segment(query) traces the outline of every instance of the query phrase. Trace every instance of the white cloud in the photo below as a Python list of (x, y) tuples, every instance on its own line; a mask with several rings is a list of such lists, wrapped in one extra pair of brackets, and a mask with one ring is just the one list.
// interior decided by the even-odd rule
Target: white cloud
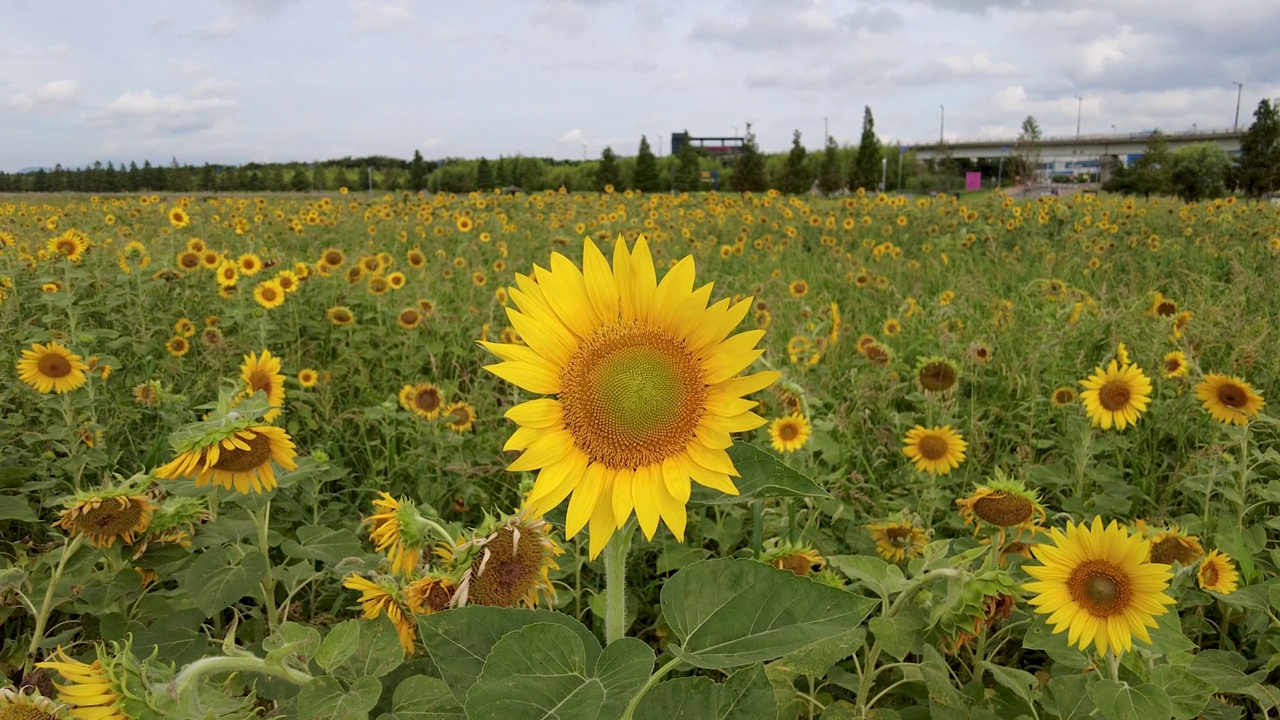
[(416, 18), (412, 11), (403, 0), (396, 0), (386, 3), (379, 3), (372, 0), (360, 0), (354, 7), (356, 21), (353, 34), (359, 35), (391, 29), (403, 28), (406, 24), (415, 22)]
[(231, 83), (215, 78), (206, 78), (184, 93), (157, 94), (148, 88), (139, 92), (126, 92), (104, 108), (96, 117), (104, 121), (134, 125), (141, 124), (145, 130), (169, 134), (211, 129), (218, 120), (239, 107), (239, 101), (229, 95), (235, 86)]
[(228, 38), (235, 34), (236, 30), (236, 26), (230, 17), (224, 16), (213, 23), (209, 25), (201, 27), (195, 30), (195, 35), (203, 39), (210, 40), (215, 40)]
[(29, 112), (39, 109), (54, 108), (72, 103), (78, 94), (80, 85), (74, 80), (60, 80), (46, 83), (32, 93), (21, 92), (11, 96), (10, 105), (23, 112)]
[(565, 132), (558, 138), (558, 142), (573, 145), (579, 145), (585, 142), (585, 136), (582, 130), (578, 128), (575, 128)]

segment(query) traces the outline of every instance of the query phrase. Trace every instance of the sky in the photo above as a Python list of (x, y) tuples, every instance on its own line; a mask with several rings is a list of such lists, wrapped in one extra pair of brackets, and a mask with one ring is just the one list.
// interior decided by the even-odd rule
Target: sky
[(119, 0), (0, 0), (0, 172), (56, 163), (75, 168), (99, 160), (203, 164), (318, 160), (348, 156), (493, 157), (518, 154), (564, 158), (598, 157), (604, 146), (634, 156), (641, 134), (666, 150), (672, 131), (704, 136), (742, 134), (750, 122), (764, 151), (784, 151), (798, 129), (807, 148), (820, 149), (827, 131), (842, 144), (857, 144), (865, 105), (871, 107), (882, 142), (936, 142), (940, 127), (948, 140), (1014, 137), (1024, 117), (1034, 115), (1046, 135), (1075, 135), (1078, 113), (1081, 134), (1231, 128), (1241, 82), (1240, 124), (1247, 127), (1260, 98), (1280, 98), (1280, 3), (1275, 0), (551, 0)]

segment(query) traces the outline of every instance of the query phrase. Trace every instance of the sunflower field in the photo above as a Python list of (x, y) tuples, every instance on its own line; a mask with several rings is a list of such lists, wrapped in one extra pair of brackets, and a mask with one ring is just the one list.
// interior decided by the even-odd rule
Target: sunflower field
[(1235, 718), (1280, 716), (1280, 432), (1265, 400), (1280, 378), (1280, 208), (1228, 198), (1201, 204), (1080, 194), (1068, 197), (717, 194), (570, 193), (358, 196), (344, 190), (323, 196), (0, 196), (0, 720), (204, 718), (480, 719)]

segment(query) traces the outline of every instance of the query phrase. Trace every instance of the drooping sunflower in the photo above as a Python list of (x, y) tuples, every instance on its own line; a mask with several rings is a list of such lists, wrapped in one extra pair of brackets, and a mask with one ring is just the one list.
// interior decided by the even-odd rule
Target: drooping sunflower
[(891, 364), (893, 357), (892, 352), (889, 347), (878, 342), (872, 342), (862, 349), (863, 354), (871, 364), (880, 367), (886, 367)]
[(1068, 632), (1068, 643), (1086, 651), (1093, 644), (1099, 654), (1132, 649), (1133, 636), (1149, 644), (1150, 638), (1147, 628), (1157, 627), (1155, 617), (1169, 611), (1175, 600), (1166, 594), (1172, 573), (1169, 565), (1147, 562), (1150, 551), (1148, 541), (1112, 521), (1105, 529), (1100, 516), (1095, 516), (1092, 525), (1068, 523), (1065, 532), (1056, 528), (1050, 529), (1051, 543), (1037, 544), (1031, 551), (1043, 565), (1027, 565), (1023, 568), (1036, 580), (1023, 585), (1025, 589), (1035, 595), (1030, 601), (1037, 613), (1046, 614), (1054, 633)]
[(477, 416), (475, 407), (463, 401), (456, 401), (444, 407), (442, 413), (446, 427), (452, 431), (460, 434), (467, 432), (473, 428)]
[(373, 620), (384, 613), (396, 629), (403, 652), (407, 655), (413, 654), (416, 640), (416, 622), (411, 611), (407, 608), (401, 590), (391, 581), (376, 582), (354, 573), (344, 578), (343, 587), (361, 592), (359, 600), (365, 619)]
[(285, 396), (285, 378), (281, 371), (281, 359), (273, 356), (269, 350), (264, 349), (260, 357), (255, 353), (244, 356), (244, 362), (241, 367), (241, 377), (244, 383), (244, 392), (247, 396), (259, 391), (265, 392), (267, 401), (274, 408), (267, 412), (263, 419), (270, 422), (281, 414)]
[(37, 692), (30, 694), (11, 688), (0, 689), (0, 720), (61, 720), (65, 717), (62, 705), (42, 696)]
[(352, 311), (348, 308), (344, 306), (336, 306), (328, 309), (326, 312), (327, 317), (334, 325), (341, 326), (345, 326), (352, 325), (355, 321), (355, 317)]
[(955, 389), (960, 373), (959, 367), (952, 360), (942, 357), (935, 356), (922, 358), (918, 363), (915, 371), (917, 382), (926, 393), (946, 393)]
[[(69, 707), (71, 717), (81, 720), (130, 720), (130, 716), (124, 709), (125, 697), (120, 678), (105, 665), (100, 657), (92, 663), (85, 663), (70, 657), (60, 647), (55, 651), (54, 659), (36, 663), (36, 667), (57, 672), (69, 684), (63, 685), (55, 684), (60, 700)], [(30, 720), (36, 720), (40, 715), (36, 715)], [(29, 720), (19, 715), (19, 720)]]
[(311, 388), (317, 385), (319, 378), (319, 374), (315, 369), (309, 368), (303, 368), (298, 371), (297, 378), (300, 386), (304, 388)]
[(1221, 374), (1211, 373), (1205, 375), (1204, 380), (1195, 386), (1195, 399), (1202, 401), (1202, 406), (1216, 420), (1225, 424), (1246, 425), (1251, 418), (1256, 418), (1265, 404), (1263, 397), (1252, 389), (1251, 385), (1238, 377)]
[(1204, 558), (1197, 572), (1198, 585), (1203, 589), (1226, 595), (1235, 592), (1238, 587), (1239, 574), (1229, 556), (1215, 549)]
[(802, 576), (810, 574), (816, 566), (819, 570), (826, 565), (826, 561), (818, 551), (811, 546), (804, 544), (782, 542), (774, 537), (763, 549), (760, 560), (777, 568), (787, 570), (796, 575)]
[(793, 452), (803, 447), (807, 442), (813, 431), (808, 420), (801, 413), (794, 413), (787, 416), (776, 418), (769, 427), (769, 434), (772, 447), (779, 452)]
[(501, 607), (537, 607), (540, 595), (550, 604), (555, 598), (555, 590), (548, 573), (559, 568), (555, 558), (564, 552), (551, 534), (551, 527), (540, 517), (532, 516), (527, 510), (513, 514), (492, 528), (482, 528), (480, 536), (460, 546), (456, 554), (465, 556), (469, 551), (475, 553), (469, 569), (463, 577), (453, 598), (454, 604), (460, 607), (468, 604)]
[(45, 394), (54, 393), (60, 394), (74, 390), (84, 385), (87, 381), (85, 373), (88, 369), (88, 365), (82, 361), (81, 357), (56, 341), (45, 344), (35, 343), (28, 349), (24, 349), (16, 365), (18, 376), (22, 381), (38, 391)]
[(1155, 533), (1150, 539), (1150, 562), (1172, 565), (1175, 560), (1182, 565), (1188, 567), (1204, 556), (1205, 552), (1197, 536), (1188, 535), (1176, 525)]
[(431, 571), (404, 586), (404, 595), (409, 608), (414, 614), (427, 615), (449, 609), (453, 603), (453, 597), (458, 588), (458, 583), (454, 577), (437, 571)]
[(376, 552), (385, 552), (391, 564), (393, 573), (408, 576), (416, 570), (422, 557), (422, 553), (430, 538), (423, 533), (423, 522), (415, 504), (403, 497), (397, 499), (385, 492), (379, 492), (379, 497), (373, 501), (375, 513), (364, 520), (372, 524), (368, 534), (374, 543)]
[(904, 442), (903, 453), (914, 463), (917, 470), (935, 475), (943, 475), (948, 474), (965, 460), (965, 452), (967, 443), (960, 434), (949, 426), (934, 426), (931, 430), (918, 425), (907, 432)]
[(272, 279), (260, 283), (255, 287), (253, 295), (256, 302), (265, 309), (273, 309), (282, 305), (285, 299), (285, 292), (278, 280)]
[(1039, 501), (1037, 493), (1027, 488), (1023, 481), (1006, 477), (1001, 471), (997, 470), (997, 475), (985, 485), (980, 486), (967, 497), (957, 499), (956, 504), (966, 525), (973, 524), (976, 534), (980, 531), (982, 522), (1000, 529), (1000, 544), (1004, 544), (1004, 534), (1007, 528), (1018, 528), (1019, 534), (1024, 530), (1032, 530), (1038, 522), (1046, 520), (1046, 513)]
[(164, 479), (174, 479), (180, 477), (194, 478), (197, 488), (209, 483), (244, 494), (268, 492), (277, 486), (273, 463), (286, 471), (297, 469), (295, 446), (289, 434), (281, 428), (262, 425), (250, 425), (245, 427), (219, 433), (209, 433), (183, 446), (172, 461), (154, 471), (154, 476)]
[(898, 562), (918, 556), (927, 544), (927, 536), (924, 530), (908, 520), (902, 519), (894, 521), (869, 524), (867, 528), (875, 545), (876, 552), (884, 559), (890, 562)]
[(146, 532), (151, 522), (153, 508), (149, 498), (126, 488), (112, 488), (78, 492), (66, 502), (67, 508), (53, 525), (75, 535), (85, 535), (91, 544), (99, 548), (111, 548), (118, 538), (124, 545), (132, 545), (139, 534)]
[(1149, 405), (1152, 388), (1150, 380), (1138, 366), (1132, 364), (1120, 365), (1113, 359), (1106, 369), (1096, 368), (1094, 373), (1080, 383), (1085, 389), (1080, 396), (1092, 424), (1109, 430), (1113, 425), (1120, 431), (1133, 424)]
[(1062, 386), (1057, 388), (1051, 393), (1050, 400), (1051, 404), (1055, 407), (1064, 407), (1072, 405), (1076, 400), (1076, 393), (1074, 389), (1068, 386)]
[(1184, 352), (1178, 351), (1173, 351), (1164, 355), (1162, 359), (1161, 370), (1162, 377), (1169, 379), (1186, 376), (1188, 373), (1188, 360)]
[(533, 279), (519, 274), (510, 294), (517, 307), (506, 309), (511, 323), (528, 345), (481, 343), (503, 361), (485, 369), (527, 390), (556, 397), (533, 400), (513, 407), (505, 416), (520, 425), (503, 449), (524, 451), (509, 471), (541, 471), (527, 503), (537, 516), (570, 497), (566, 528), (571, 538), (590, 522), (590, 556), (595, 557), (634, 509), (643, 533), (651, 538), (662, 521), (682, 540), (691, 480), (729, 494), (738, 493), (730, 478), (738, 474), (725, 450), (732, 445), (731, 433), (759, 428), (766, 420), (751, 412), (756, 403), (741, 397), (771, 385), (781, 374), (773, 371), (735, 377), (764, 352), (755, 348), (764, 331), (754, 330), (727, 337), (752, 307), (750, 298), (733, 305), (726, 299), (707, 307), (711, 285), (694, 290), (694, 262), (690, 256), (678, 261), (659, 282), (647, 241), (641, 234), (631, 252), (620, 239), (615, 246), (612, 267), (589, 238), (584, 241), (584, 272), (559, 253), (552, 253), (550, 271), (536, 266)]
[(430, 383), (421, 383), (414, 385), (404, 385), (399, 394), (399, 400), (401, 407), (407, 411), (412, 412), (427, 420), (433, 420), (438, 417), (444, 404), (443, 396), (439, 388)]

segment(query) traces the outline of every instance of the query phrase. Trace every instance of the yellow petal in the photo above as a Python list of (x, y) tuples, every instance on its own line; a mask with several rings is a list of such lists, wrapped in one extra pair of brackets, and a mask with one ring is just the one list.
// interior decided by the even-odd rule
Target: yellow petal
[(652, 466), (642, 466), (636, 469), (632, 484), (633, 502), (637, 518), (641, 529), (647, 539), (651, 539), (656, 531), (660, 520), (658, 508), (654, 495), (655, 486), (660, 489), (662, 482), (661, 477), (655, 477), (650, 471)]

